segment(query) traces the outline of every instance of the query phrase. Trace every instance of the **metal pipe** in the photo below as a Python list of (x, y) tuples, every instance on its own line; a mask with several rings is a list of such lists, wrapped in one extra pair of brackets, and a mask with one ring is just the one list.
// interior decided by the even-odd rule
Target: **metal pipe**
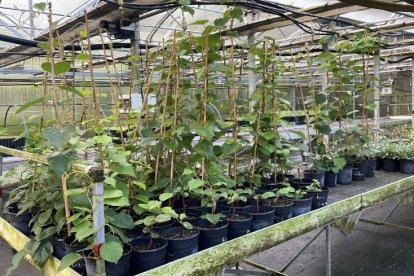
[(326, 228), (323, 228), (305, 245), (286, 265), (279, 271), (284, 272), (285, 272), (290, 265), (308, 248), (320, 235), (325, 229)]
[(359, 221), (370, 224), (376, 225), (380, 225), (389, 226), (395, 228), (412, 232), (414, 232), (414, 228), (401, 225), (399, 225), (391, 223), (385, 222), (369, 219), (364, 218), (360, 218)]
[(412, 74), (411, 85), (412, 101), (412, 111), (411, 109), (412, 115), (411, 113), (412, 117), (412, 128), (414, 128), (414, 57), (412, 60)]
[(374, 102), (375, 106), (374, 113), (374, 137), (375, 141), (377, 141), (380, 127), (379, 123), (380, 115), (380, 65), (381, 61), (379, 56), (379, 52), (377, 52), (374, 59), (374, 74), (375, 78), (374, 85)]
[(331, 247), (330, 230), (330, 225), (328, 225), (325, 227), (326, 235), (326, 247), (327, 255), (326, 272), (326, 276), (331, 276)]
[(283, 276), (287, 276), (288, 275), (281, 272), (277, 271), (262, 265), (247, 259), (243, 259), (241, 262), (245, 263), (251, 266), (267, 272), (269, 272), (275, 275)]
[(33, 0), (28, 0), (29, 9), (30, 13), (30, 35), (32, 39), (35, 37), (35, 31), (34, 18), (35, 14), (33, 12)]
[(404, 194), (404, 195), (394, 207), (382, 221), (382, 222), (386, 222), (388, 219), (394, 212), (399, 206), (403, 201), (406, 198), (407, 194)]

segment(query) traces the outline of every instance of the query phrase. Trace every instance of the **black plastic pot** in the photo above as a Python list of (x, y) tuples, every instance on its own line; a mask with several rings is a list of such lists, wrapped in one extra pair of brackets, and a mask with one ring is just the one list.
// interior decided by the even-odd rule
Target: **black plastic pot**
[(170, 229), (175, 227), (176, 220), (171, 220), (169, 221), (155, 225), (153, 226), (152, 231), (157, 234), (162, 235), (168, 231)]
[(375, 170), (382, 170), (383, 168), (383, 159), (379, 157), (377, 157), (376, 160)]
[[(203, 212), (197, 209), (191, 208), (186, 208), (185, 211), (182, 209), (177, 209), (176, 212), (178, 214), (185, 213), (187, 217), (186, 220), (186, 221), (191, 223), (192, 224), (196, 222), (201, 219), (201, 217), (203, 214)], [(167, 231), (169, 234), (168, 230)]]
[(308, 191), (307, 193), (312, 196), (312, 210), (314, 210), (323, 207), (327, 205), (328, 196), (329, 192), (329, 188), (327, 187), (322, 187), (322, 191), (318, 192), (314, 192)]
[(277, 189), (279, 189), (283, 187), (283, 184), (280, 182), (276, 182), (278, 183), (271, 183), (265, 184), (262, 186), (263, 190), (267, 191), (271, 191)]
[(339, 171), (337, 179), (337, 184), (343, 185), (347, 185), (351, 184), (352, 180), (353, 165), (351, 164), (346, 164), (344, 168), (343, 169)]
[(293, 198), (289, 198), (293, 203), (293, 210), (292, 215), (293, 217), (298, 216), (311, 211), (313, 197), (309, 196), (299, 199)]
[(373, 159), (368, 159), (367, 171), (366, 172), (366, 177), (374, 177), (375, 175), (376, 164), (377, 162), (376, 158), (371, 158)]
[(61, 259), (67, 254), (65, 245), (64, 238), (57, 237), (53, 236), (51, 239), (51, 241), (53, 248), (53, 256), (54, 256), (59, 259)]
[(304, 178), (307, 179), (315, 179), (319, 181), (321, 187), (322, 186), (323, 188), (325, 181), (325, 172), (323, 171), (319, 172), (314, 170), (306, 170), (308, 171), (304, 171)]
[(329, 171), (325, 172), (325, 187), (335, 187), (337, 183), (338, 173), (330, 172), (332, 171)]
[(309, 185), (313, 182), (313, 179), (308, 179), (305, 178), (301, 179), (293, 179), (289, 180), (289, 182), (295, 189), (304, 188)]
[[(123, 250), (124, 248), (124, 252), (123, 254), (119, 260), (118, 263), (105, 262), (105, 271), (107, 276), (129, 276), (130, 267), (132, 252), (132, 248), (129, 244), (125, 244)], [(96, 260), (92, 258), (84, 257), (84, 259), (86, 267), (87, 275), (95, 275), (96, 273)]]
[(269, 202), (270, 206), (275, 210), (274, 215), (274, 223), (277, 223), (291, 218), (293, 213), (293, 203), (291, 200), (287, 199), (278, 199), (276, 202), (272, 201)]
[(149, 245), (150, 239), (149, 235), (146, 237), (141, 237), (133, 248), (130, 269), (131, 273), (136, 274), (141, 273), (162, 265), (167, 262), (167, 240), (163, 238), (157, 238), (153, 239), (153, 244), (158, 246), (149, 249), (145, 248)]
[(244, 208), (252, 205), (252, 202), (249, 200), (246, 201), (246, 202), (239, 200), (241, 201), (237, 201), (231, 204), (226, 203), (222, 205), (222, 210), (227, 211), (243, 211)]
[(231, 240), (244, 235), (250, 232), (250, 228), (252, 219), (252, 217), (250, 214), (243, 212), (238, 212), (229, 211), (222, 214), (226, 215), (226, 218), (229, 223), (227, 236), (228, 240)]
[(257, 205), (253, 205), (243, 209), (243, 211), (251, 215), (252, 219), (250, 228), (251, 232), (267, 227), (273, 224), (274, 222), (274, 208), (264, 205), (255, 206)]
[(199, 250), (203, 250), (209, 248), (227, 241), (228, 225), (230, 224), (226, 221), (222, 221), (213, 226), (209, 221), (205, 220), (201, 220), (196, 224), (200, 231), (199, 246)]
[(11, 205), (6, 209), (4, 211), (4, 216), (7, 221), (14, 227), (21, 232), (27, 236), (29, 236), (31, 231), (29, 224), (29, 223), (32, 218), (32, 213), (24, 213), (20, 215), (17, 215), (18, 211), (18, 210), (17, 206)]
[(412, 160), (408, 160), (402, 159), (404, 160), (400, 160), (400, 172), (407, 174), (414, 174), (414, 161)]
[[(67, 254), (72, 253), (78, 253), (82, 250), (87, 247), (86, 243), (82, 243), (74, 242), (75, 238), (73, 236), (66, 238), (64, 241), (66, 252)], [(77, 272), (82, 275), (87, 275), (85, 262), (84, 259), (80, 259), (70, 266), (73, 269)]]
[(361, 181), (365, 180), (367, 171), (368, 163), (368, 161), (362, 161), (360, 162), (355, 162), (353, 166), (352, 176), (352, 180), (357, 181)]
[[(178, 259), (198, 252), (198, 248), (200, 231), (195, 228), (191, 230), (183, 229), (180, 227), (176, 227), (168, 230), (163, 236), (168, 242), (167, 251), (167, 261), (170, 262)], [(187, 236), (180, 237), (180, 231), (185, 231), (190, 234)]]
[(139, 242), (139, 239), (145, 236), (148, 236), (148, 234), (144, 234), (142, 231), (142, 228), (136, 226), (135, 228), (127, 230), (125, 233), (126, 236), (131, 239), (128, 243), (133, 247)]
[(397, 172), (399, 169), (399, 160), (395, 159), (384, 158), (382, 164), (383, 162), (383, 170), (387, 172)]

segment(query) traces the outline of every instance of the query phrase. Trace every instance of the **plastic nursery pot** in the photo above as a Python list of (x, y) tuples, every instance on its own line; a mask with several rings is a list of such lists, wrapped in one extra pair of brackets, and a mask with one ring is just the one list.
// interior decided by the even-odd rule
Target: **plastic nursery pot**
[(168, 242), (167, 251), (167, 261), (170, 262), (178, 259), (198, 252), (198, 248), (200, 231), (196, 228), (191, 229), (187, 229), (183, 227), (176, 227), (168, 230), (163, 236)]
[(251, 232), (267, 227), (273, 224), (274, 222), (274, 210), (275, 209), (270, 206), (262, 205), (251, 205), (253, 206), (246, 207), (242, 210), (245, 212), (251, 215), (252, 219), (250, 229)]
[(209, 248), (227, 241), (228, 225), (229, 225), (228, 221), (221, 221), (214, 225), (209, 222), (210, 221), (205, 220), (201, 220), (194, 226), (198, 226), (200, 231), (199, 246), (199, 250), (203, 250)]
[(372, 159), (368, 159), (367, 171), (366, 172), (366, 177), (374, 177), (375, 175), (376, 164), (377, 162), (376, 158), (370, 158)]
[(173, 205), (174, 209), (181, 209), (185, 207), (188, 208), (195, 207), (199, 207), (201, 204), (201, 199), (199, 198), (185, 197), (184, 200), (181, 198), (174, 200)]
[(397, 172), (399, 169), (399, 160), (395, 159), (384, 158), (382, 164), (383, 162), (383, 170), (387, 172)]
[(404, 160), (400, 160), (400, 171), (401, 173), (410, 174), (414, 174), (414, 161), (412, 160), (408, 160), (402, 159)]
[(52, 236), (51, 241), (53, 248), (53, 256), (54, 256), (59, 259), (61, 259), (67, 254), (65, 245), (64, 238), (60, 237)]
[(326, 172), (325, 173), (325, 187), (335, 187), (337, 183), (337, 181), (338, 173), (330, 172), (332, 171), (328, 171)]
[(278, 198), (276, 199), (272, 199), (268, 200), (265, 204), (270, 206), (275, 210), (274, 215), (274, 223), (277, 223), (291, 218), (292, 217), (293, 209), (293, 202), (290, 200), (286, 198)]
[(305, 178), (301, 179), (293, 179), (289, 180), (290, 185), (296, 189), (300, 188), (304, 188), (309, 185), (313, 182), (313, 179), (308, 179)]
[(226, 211), (228, 212), (223, 212), (223, 213), (226, 217), (229, 224), (228, 229), (228, 233), (227, 237), (229, 241), (230, 240), (237, 238), (246, 234), (250, 232), (250, 228), (252, 220), (252, 215), (249, 214), (245, 212), (235, 211)]
[(29, 223), (32, 218), (32, 213), (28, 212), (22, 213), (24, 214), (17, 215), (19, 210), (18, 209), (17, 205), (13, 204), (12, 204), (5, 209), (3, 214), (4, 214), (5, 219), (14, 227), (25, 235), (28, 236), (30, 235), (31, 231), (29, 224)]
[(322, 186), (323, 188), (325, 181), (325, 172), (323, 171), (308, 170), (307, 170), (305, 171), (304, 172), (304, 178), (307, 179), (315, 179), (319, 181), (321, 187)]
[(383, 159), (379, 157), (376, 158), (375, 170), (382, 170), (383, 168)]
[(292, 215), (293, 217), (301, 215), (311, 211), (313, 198), (312, 196), (306, 196), (304, 197), (299, 199), (293, 198), (289, 198), (293, 203), (293, 210)]
[[(130, 274), (130, 265), (132, 253), (132, 248), (130, 245), (126, 244), (123, 247), (123, 249), (124, 253), (116, 264), (111, 262), (105, 262), (105, 271), (107, 276), (129, 276)], [(88, 257), (84, 257), (84, 259), (86, 267), (87, 275), (96, 275), (96, 259)]]
[(148, 236), (145, 237), (141, 237), (133, 248), (130, 267), (131, 273), (136, 274), (141, 273), (162, 265), (167, 262), (167, 240), (163, 238), (152, 238)]
[(155, 224), (152, 229), (153, 232), (159, 234), (159, 235), (163, 235), (165, 232), (174, 227), (175, 227), (175, 220), (171, 220), (163, 223)]
[(185, 211), (182, 209), (177, 209), (176, 212), (178, 214), (185, 213), (187, 217), (186, 220), (187, 221), (191, 223), (195, 223), (196, 221), (200, 220), (202, 215), (203, 215), (203, 212), (197, 209), (191, 208), (186, 208)]
[(150, 234), (145, 234), (142, 232), (142, 228), (138, 226), (137, 226), (132, 229), (128, 229), (125, 233), (125, 236), (129, 238), (130, 240), (128, 243), (133, 247), (134, 247), (141, 237), (147, 236)]
[(225, 211), (243, 211), (244, 208), (252, 205), (252, 204), (251, 200), (247, 200), (246, 202), (240, 200), (232, 203), (226, 203), (222, 205), (222, 210)]
[(329, 188), (327, 187), (322, 187), (322, 191), (318, 192), (307, 191), (308, 194), (312, 196), (312, 210), (314, 210), (323, 207), (327, 205), (328, 196), (329, 192)]
[[(82, 242), (82, 243), (77, 242), (73, 236), (69, 236), (71, 237), (67, 237), (64, 241), (66, 252), (67, 254), (72, 253), (77, 253), (85, 248), (86, 248), (87, 244)], [(86, 272), (86, 267), (84, 259), (80, 259), (70, 266), (74, 270), (82, 275), (87, 275)]]
[(361, 181), (365, 180), (368, 165), (368, 161), (364, 161), (360, 162), (355, 162), (353, 166), (352, 176), (352, 180), (357, 181)]
[(346, 164), (343, 169), (339, 171), (337, 178), (337, 184), (343, 185), (347, 185), (351, 184), (352, 180), (353, 165), (351, 164)]

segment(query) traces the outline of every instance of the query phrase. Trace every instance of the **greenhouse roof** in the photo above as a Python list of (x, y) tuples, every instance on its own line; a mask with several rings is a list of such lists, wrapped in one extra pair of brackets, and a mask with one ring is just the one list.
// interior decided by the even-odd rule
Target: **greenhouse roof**
[[(244, 3), (245, 16), (242, 22), (236, 23), (232, 28), (240, 33), (240, 39), (246, 39), (246, 35), (253, 34), (257, 36), (270, 36), (283, 45), (290, 45), (314, 38), (315, 34), (308, 34), (319, 29), (341, 31), (347, 33), (357, 29), (368, 28), (384, 32), (396, 32), (401, 38), (410, 40), (414, 30), (414, 13), (406, 12), (414, 9), (414, 5), (405, 3), (406, 11), (394, 11), (403, 9), (385, 7), (390, 11), (366, 7), (353, 4), (353, 0), (342, 1), (322, 0), (262, 0), (260, 1), (238, 1), (239, 5)], [(129, 28), (138, 28), (140, 42), (144, 44), (157, 45), (162, 42), (176, 30), (184, 30), (199, 34), (202, 30), (203, 26), (190, 24), (198, 20), (214, 20), (221, 17), (227, 7), (223, 5), (215, 5), (215, 1), (193, 1), (194, 15), (183, 13), (181, 9), (176, 6), (164, 9), (153, 5), (169, 5), (172, 1), (154, 0), (142, 0), (124, 1), (126, 6), (122, 9), (118, 9), (117, 0), (49, 0), (52, 7), (52, 21), (57, 24), (59, 33), (61, 34), (78, 26), (84, 22), (84, 11), (87, 11), (92, 32), (96, 35), (100, 20), (116, 21), (122, 18), (127, 18), (138, 23)], [(0, 34), (9, 37), (28, 40), (47, 40), (49, 27), (47, 7), (43, 12), (36, 9), (44, 0), (0, 0)], [(0, 39), (0, 66), (10, 65), (41, 53), (38, 48), (28, 45), (19, 45), (14, 41)], [(120, 42), (130, 44), (130, 39), (118, 39), (105, 35), (105, 41)], [(117, 53), (117, 57), (125, 55), (126, 49)], [(98, 36), (92, 39), (97, 43), (102, 42)], [(371, 2), (384, 3), (384, 1), (366, 1), (372, 7)], [(397, 2), (401, 5), (405, 2)], [(140, 14), (144, 16), (139, 19)], [(76, 44), (77, 40), (72, 41)]]

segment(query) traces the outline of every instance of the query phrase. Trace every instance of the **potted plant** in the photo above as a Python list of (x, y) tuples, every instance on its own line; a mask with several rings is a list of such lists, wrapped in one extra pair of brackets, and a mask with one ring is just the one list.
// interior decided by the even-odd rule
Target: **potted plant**
[(328, 197), (329, 189), (328, 187), (321, 187), (318, 181), (314, 180), (310, 185), (306, 187), (306, 192), (312, 196), (312, 210), (313, 210), (326, 206)]
[(399, 162), (398, 145), (399, 141), (387, 140), (389, 141), (385, 141), (381, 142), (380, 147), (381, 154), (382, 160), (383, 170), (387, 172), (397, 172), (399, 169)]
[(254, 205), (243, 208), (243, 211), (251, 215), (252, 219), (250, 228), (251, 232), (270, 226), (274, 223), (274, 215), (275, 209), (270, 206), (261, 204), (260, 199), (266, 200), (272, 197), (276, 196), (275, 193), (269, 191), (262, 194), (256, 194), (254, 197), (255, 203)]
[(293, 202), (293, 209), (292, 216), (294, 217), (308, 212), (311, 211), (313, 197), (307, 196), (307, 192), (300, 188), (295, 189), (288, 183), (290, 182), (286, 182), (284, 183), (285, 187), (280, 190), (279, 193)]
[(293, 202), (287, 198), (287, 194), (292, 193), (294, 189), (290, 185), (287, 178), (282, 183), (281, 187), (275, 190), (275, 197), (271, 197), (267, 200), (264, 200), (264, 204), (271, 206), (275, 210), (274, 215), (274, 224), (288, 219), (292, 217), (293, 211)]
[(400, 172), (407, 174), (414, 174), (414, 145), (410, 143), (411, 144), (405, 144), (401, 143), (400, 145), (399, 143), (399, 150), (398, 148), (400, 162), (399, 166), (400, 168)]

